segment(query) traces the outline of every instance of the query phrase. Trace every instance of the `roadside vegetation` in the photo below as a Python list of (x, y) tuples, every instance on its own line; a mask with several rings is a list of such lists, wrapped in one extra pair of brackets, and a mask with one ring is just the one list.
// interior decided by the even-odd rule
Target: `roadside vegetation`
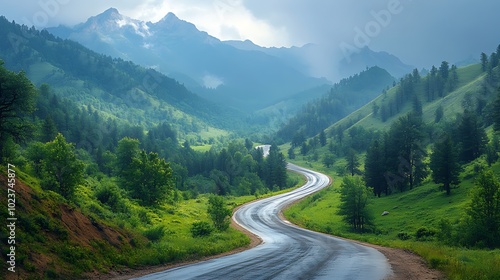
[[(219, 139), (208, 150), (196, 151), (191, 148), (189, 139), (180, 139), (177, 132), (166, 122), (157, 123), (146, 130), (125, 120), (118, 120), (91, 106), (82, 106), (53, 92), (49, 85), (34, 86), (24, 72), (9, 72), (0, 60), (0, 166), (2, 181), (6, 183), (15, 172), (16, 181), (12, 189), (16, 191), (16, 213), (20, 222), (17, 226), (16, 276), (23, 278), (76, 278), (118, 269), (180, 262), (217, 254), (247, 245), (250, 241), (245, 235), (229, 227), (228, 221), (233, 208), (243, 202), (293, 187), (299, 182), (296, 176), (288, 177), (285, 158), (273, 144), (267, 157), (248, 139)], [(7, 188), (2, 188), (1, 217), (5, 220), (8, 216)], [(7, 272), (7, 251), (2, 256), (4, 268)], [(1, 237), (4, 241), (8, 236), (2, 231)]]

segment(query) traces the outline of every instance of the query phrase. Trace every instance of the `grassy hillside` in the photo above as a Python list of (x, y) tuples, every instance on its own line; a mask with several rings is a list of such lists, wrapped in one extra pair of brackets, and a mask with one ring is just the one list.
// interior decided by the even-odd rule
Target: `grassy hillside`
[[(474, 64), (460, 68), (457, 71), (459, 78), (457, 88), (443, 97), (427, 103), (425, 96), (425, 88), (428, 77), (423, 77), (416, 89), (416, 94), (423, 103), (423, 119), (425, 123), (429, 123), (434, 122), (436, 109), (441, 105), (444, 110), (444, 116), (449, 120), (454, 119), (457, 113), (463, 112), (462, 102), (467, 95), (478, 96), (483, 87), (486, 74), (481, 69), (481, 64)], [(409, 102), (403, 106), (398, 114), (388, 118), (385, 122), (381, 120), (380, 115), (374, 115), (373, 108), (375, 104), (379, 107), (388, 104), (391, 99), (394, 99), (399, 85), (396, 85), (348, 116), (330, 126), (326, 131), (331, 132), (340, 127), (347, 130), (353, 127), (362, 127), (366, 129), (370, 129), (382, 131), (388, 129), (392, 123), (402, 116), (408, 113), (412, 110), (412, 104)], [(491, 94), (483, 97), (490, 101), (495, 95)]]
[[(310, 229), (344, 237), (392, 247), (407, 249), (416, 253), (425, 259), (430, 267), (440, 269), (451, 279), (500, 279), (500, 249), (484, 249), (484, 246), (466, 246), (450, 241), (444, 235), (448, 230), (458, 236), (462, 234), (459, 230), (471, 201), (470, 191), (475, 188), (475, 180), (479, 171), (483, 169), (491, 169), (497, 177), (500, 173), (500, 164), (497, 160), (489, 167), (487, 161), (486, 151), (478, 158), (472, 161), (462, 161), (459, 185), (451, 190), (451, 195), (447, 196), (438, 184), (433, 182), (430, 171), (423, 181), (415, 187), (404, 191), (392, 189), (390, 193), (379, 198), (373, 197), (368, 208), (374, 218), (371, 231), (363, 233), (354, 232), (338, 213), (340, 202), (340, 185), (344, 176), (351, 176), (347, 170), (350, 160), (349, 155), (353, 152), (359, 169), (358, 174), (363, 175), (366, 152), (372, 140), (382, 138), (381, 133), (389, 131), (395, 123), (410, 112), (414, 114), (420, 108), (423, 127), (424, 141), (417, 144), (427, 153), (422, 164), (429, 165), (429, 157), (437, 134), (446, 131), (455, 131), (464, 110), (475, 112), (483, 125), (489, 126), (486, 130), (491, 147), (495, 146), (496, 133), (493, 129), (494, 103), (497, 98), (500, 74), (499, 67), (493, 66), (489, 73), (483, 70), (481, 64), (476, 64), (457, 69), (457, 83), (439, 97), (429, 98), (429, 76), (419, 78), (412, 84), (411, 92), (405, 87), (414, 76), (408, 76), (366, 105), (329, 127), (326, 131), (327, 138), (324, 144), (320, 144), (319, 135), (305, 141), (301, 146), (282, 145), (282, 150), (294, 156), (293, 162), (326, 173), (335, 180), (332, 186), (294, 205), (285, 211), (285, 215), (290, 221)], [(394, 112), (384, 119), (380, 111), (385, 106)], [(442, 108), (442, 117), (437, 123), (436, 116), (437, 108)], [(404, 159), (400, 159), (400, 176), (405, 170)], [(410, 92), (414, 96), (413, 100), (406, 96)], [(328, 156), (333, 159), (327, 164), (325, 160)], [(493, 155), (498, 155), (498, 150), (493, 150)], [(385, 211), (389, 211), (388, 215), (381, 215)], [(453, 139), (458, 142), (462, 139)]]

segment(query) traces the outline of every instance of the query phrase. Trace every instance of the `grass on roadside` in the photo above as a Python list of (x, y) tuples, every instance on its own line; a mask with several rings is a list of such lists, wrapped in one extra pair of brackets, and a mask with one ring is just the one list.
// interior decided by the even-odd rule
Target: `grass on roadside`
[[(294, 223), (309, 229), (342, 237), (384, 246), (407, 249), (423, 257), (431, 268), (436, 268), (443, 271), (449, 279), (500, 279), (500, 250), (491, 250), (469, 249), (450, 246), (445, 245), (432, 237), (425, 240), (417, 240), (416, 234), (419, 229), (423, 228), (437, 233), (440, 220), (444, 218), (453, 223), (457, 223), (463, 215), (468, 199), (468, 192), (473, 186), (474, 164), (466, 166), (463, 173), (462, 182), (459, 188), (452, 189), (452, 193), (449, 197), (433, 183), (429, 181), (414, 189), (403, 193), (397, 193), (379, 198), (374, 198), (370, 207), (374, 217), (374, 232), (361, 234), (352, 232), (337, 213), (340, 195), (338, 191), (342, 179), (335, 176), (333, 185), (309, 197), (285, 210), (285, 217)], [(384, 216), (380, 214), (386, 210), (391, 214)], [(496, 164), (491, 168), (498, 170), (500, 165)], [(326, 174), (334, 175), (330, 168)], [(399, 236), (406, 236), (407, 240), (401, 240)], [(318, 163), (312, 163), (312, 168), (316, 168)], [(320, 166), (319, 170), (326, 168)]]

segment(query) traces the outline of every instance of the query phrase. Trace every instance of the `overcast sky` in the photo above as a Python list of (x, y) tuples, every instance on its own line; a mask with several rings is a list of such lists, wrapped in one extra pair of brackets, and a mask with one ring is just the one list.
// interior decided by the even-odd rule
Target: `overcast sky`
[(233, 39), (249, 39), (262, 46), (299, 46), (309, 43), (315, 43), (345, 53), (363, 45), (377, 51), (386, 51), (399, 57), (403, 62), (420, 67), (428, 68), (433, 64), (439, 64), (443, 59), (453, 63), (461, 61), (470, 57), (477, 58), (481, 52), (491, 53), (500, 42), (500, 29), (498, 23), (500, 7), (500, 0), (441, 0), (437, 1), (425, 0), (247, 0), (144, 0), (140, 1), (106, 0), (22, 0), (10, 1), (2, 0), (1, 14), (19, 23), (41, 27), (55, 26), (61, 24), (72, 25), (85, 21), (88, 17), (99, 14), (110, 7), (115, 7), (124, 15), (138, 19), (155, 22), (159, 20), (169, 12), (173, 12), (180, 18), (193, 23), (200, 29), (222, 40)]

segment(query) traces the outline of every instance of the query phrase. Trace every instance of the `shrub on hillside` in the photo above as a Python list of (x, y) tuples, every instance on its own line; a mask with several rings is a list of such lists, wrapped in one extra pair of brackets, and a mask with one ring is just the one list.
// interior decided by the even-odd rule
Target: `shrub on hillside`
[(397, 237), (401, 240), (407, 240), (411, 239), (411, 237), (408, 233), (404, 232), (399, 232), (397, 235)]
[(160, 226), (153, 227), (143, 232), (144, 236), (146, 236), (149, 240), (154, 242), (157, 241), (161, 240), (165, 235), (166, 231), (164, 226), (162, 225), (158, 225)]
[(436, 232), (434, 230), (426, 228), (427, 227), (420, 227), (416, 232), (415, 236), (417, 241), (426, 241), (432, 239), (436, 234)]
[(214, 230), (214, 229), (210, 224), (210, 223), (203, 221), (199, 221), (193, 223), (190, 230), (193, 237), (201, 237), (210, 235)]

